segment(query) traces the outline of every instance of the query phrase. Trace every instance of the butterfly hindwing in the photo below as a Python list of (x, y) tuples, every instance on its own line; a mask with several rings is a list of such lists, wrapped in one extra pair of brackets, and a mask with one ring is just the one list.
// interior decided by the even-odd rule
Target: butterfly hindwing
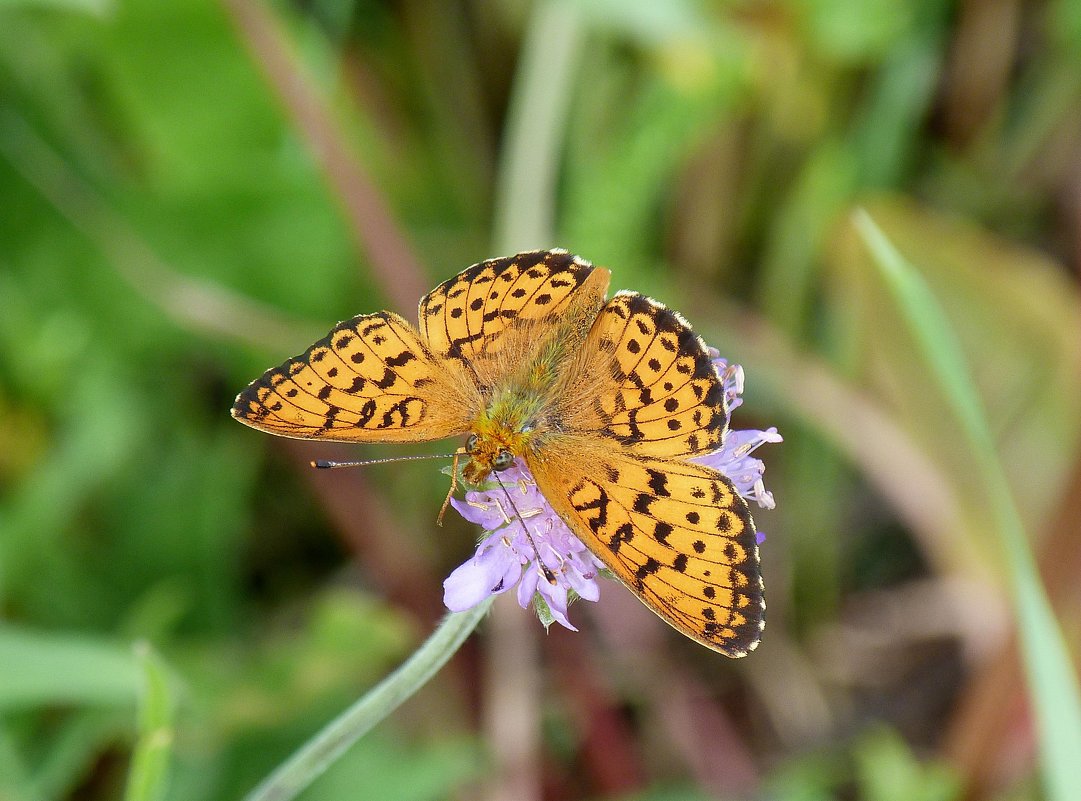
[(765, 605), (755, 529), (748, 508), (726, 477), (713, 469), (694, 463), (605, 452), (603, 446), (568, 436), (548, 449), (544, 458), (529, 460), (537, 485), (574, 532), (614, 574), (664, 620), (696, 641), (730, 656), (742, 656), (757, 646), (763, 626)]
[(385, 312), (355, 317), (338, 325), (325, 337), (313, 344), (306, 352), (265, 373), (237, 396), (232, 415), (250, 426), (288, 437), (361, 442), (410, 442), (437, 439), (462, 433), (468, 429), (467, 412), (451, 403), (446, 371), (432, 360), (413, 327), (396, 314)]

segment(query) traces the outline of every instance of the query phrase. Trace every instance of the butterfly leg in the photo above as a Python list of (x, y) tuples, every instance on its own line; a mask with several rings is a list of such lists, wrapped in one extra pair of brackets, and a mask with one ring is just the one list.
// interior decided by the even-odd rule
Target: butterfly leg
[(437, 525), (441, 526), (446, 510), (457, 487), (457, 481), (459, 460), (461, 456), (466, 454), (465, 449), (460, 447), (453, 453), (452, 474), (452, 482), (437, 517)]

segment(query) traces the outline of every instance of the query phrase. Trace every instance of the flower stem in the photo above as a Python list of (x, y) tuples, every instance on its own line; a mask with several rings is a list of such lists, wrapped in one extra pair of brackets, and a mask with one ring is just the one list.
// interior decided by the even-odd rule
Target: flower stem
[(424, 644), (400, 667), (346, 710), (282, 764), (246, 797), (244, 801), (289, 801), (306, 788), (355, 742), (410, 697), (446, 664), (476, 627), (491, 605), (490, 598), (467, 611), (448, 614)]

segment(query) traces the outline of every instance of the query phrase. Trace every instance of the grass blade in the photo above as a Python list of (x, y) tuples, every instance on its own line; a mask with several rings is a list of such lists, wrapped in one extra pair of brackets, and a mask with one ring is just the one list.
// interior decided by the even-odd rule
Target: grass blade
[(51, 634), (18, 629), (12, 626), (0, 626), (0, 712), (46, 705), (66, 704), (108, 706), (131, 704), (136, 698), (138, 675), (134, 661), (125, 649), (108, 642), (81, 635)]
[(1081, 794), (1081, 700), (1075, 668), (1045, 590), (1008, 481), (1004, 473), (980, 401), (959, 344), (934, 295), (915, 269), (909, 265), (864, 210), (856, 212), (855, 223), (916, 341), (918, 348), (975, 458), (975, 467), (984, 488), (1004, 557), (1017, 617), (1022, 656), (1027, 671), (1028, 689), (1039, 732), (1041, 763), (1046, 792), (1050, 801), (1077, 801)]
[(163, 797), (167, 786), (169, 761), (173, 742), (173, 712), (174, 704), (167, 672), (159, 656), (145, 642), (136, 644), (135, 651), (136, 659), (142, 671), (142, 687), (139, 712), (139, 735), (133, 755), (124, 801), (157, 801)]
[(495, 254), (552, 246), (556, 182), (576, 69), (585, 33), (575, 4), (555, 1), (538, 4), (528, 27), (515, 79), (505, 133), (506, 144), (501, 155), (493, 238)]

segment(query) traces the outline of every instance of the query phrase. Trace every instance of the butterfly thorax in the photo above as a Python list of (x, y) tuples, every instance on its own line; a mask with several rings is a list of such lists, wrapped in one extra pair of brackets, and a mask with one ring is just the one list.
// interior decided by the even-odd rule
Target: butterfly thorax
[(583, 295), (557, 316), (535, 321), (506, 334), (503, 349), (493, 361), (491, 374), (501, 376), (489, 389), (488, 400), (470, 427), (472, 435), (467, 450), (471, 459), (462, 472), (466, 480), (476, 484), (482, 482), (493, 469), (502, 469), (499, 455), (504, 452), (516, 457), (537, 449), (551, 426), (550, 416), (552, 399), (558, 395), (558, 387), (568, 373), (574, 371), (577, 356), (601, 305), (609, 273), (605, 270)]
[(549, 404), (550, 393), (555, 380), (554, 376), (541, 376), (537, 371), (525, 371), (524, 375), (493, 389), (490, 399), (471, 425), (471, 435), (467, 449), (470, 459), (463, 471), (465, 479), (475, 484), (484, 480), (493, 468), (499, 469), (499, 455), (504, 451), (518, 458), (536, 447), (547, 428), (545, 414)]
[[(551, 406), (555, 390), (574, 361), (575, 354), (581, 347), (587, 328), (584, 315), (573, 313), (557, 321), (547, 321), (547, 331), (542, 335), (540, 327), (528, 327), (517, 333), (518, 346), (503, 350), (499, 371), (505, 376), (490, 388), (487, 401), (471, 426), (470, 446), (466, 449), (471, 458), (462, 473), (468, 482), (479, 483), (494, 469), (500, 469), (499, 454), (505, 451), (517, 458), (538, 447), (551, 427)], [(508, 358), (515, 364), (508, 371)]]

